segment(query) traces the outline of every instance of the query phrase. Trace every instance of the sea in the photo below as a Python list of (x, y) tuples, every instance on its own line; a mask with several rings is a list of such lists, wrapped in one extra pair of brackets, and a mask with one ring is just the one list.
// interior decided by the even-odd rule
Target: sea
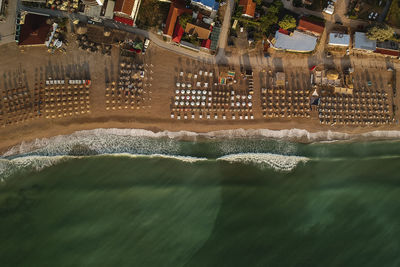
[(361, 135), (354, 135), (329, 132), (312, 133), (296, 129), (281, 131), (259, 130), (234, 130), (199, 134), (191, 132), (153, 132), (135, 129), (98, 129), (26, 142), (12, 148), (0, 157), (0, 267), (31, 266), (227, 266), (400, 266), (400, 132), (373, 132)]

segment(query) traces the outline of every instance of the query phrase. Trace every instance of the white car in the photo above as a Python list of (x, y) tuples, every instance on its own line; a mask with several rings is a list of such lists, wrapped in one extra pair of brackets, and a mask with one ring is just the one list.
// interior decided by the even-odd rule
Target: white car
[(149, 46), (150, 42), (150, 39), (146, 38), (145, 37), (144, 45), (142, 53), (145, 54), (145, 52)]

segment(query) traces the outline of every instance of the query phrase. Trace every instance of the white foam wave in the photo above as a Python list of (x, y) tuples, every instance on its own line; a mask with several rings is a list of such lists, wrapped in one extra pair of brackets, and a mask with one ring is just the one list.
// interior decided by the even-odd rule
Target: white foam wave
[(68, 158), (67, 156), (28, 156), (26, 157), (20, 157), (12, 159), (0, 159), (0, 181), (4, 181), (4, 179), (12, 175), (17, 171), (27, 169), (37, 171), (39, 171), (58, 163)]
[(227, 155), (216, 159), (233, 163), (237, 162), (242, 163), (249, 163), (256, 164), (261, 166), (266, 165), (275, 169), (275, 170), (286, 171), (290, 171), (294, 169), (299, 163), (306, 163), (310, 158), (295, 156), (282, 155), (267, 153), (242, 153), (238, 154)]
[(153, 154), (149, 155), (139, 154), (119, 153), (114, 153), (116, 154), (104, 154), (102, 155), (113, 156), (122, 156), (134, 158), (139, 158), (143, 157), (144, 158), (155, 158), (172, 159), (180, 161), (189, 163), (193, 163), (203, 161), (209, 160), (207, 158), (203, 158), (187, 156), (172, 155), (160, 154)]
[[(40, 171), (46, 168), (57, 164), (69, 159), (78, 158), (84, 158), (90, 156), (70, 156), (66, 155), (64, 156), (24, 156), (11, 159), (0, 159), (0, 181), (4, 181), (8, 177), (19, 171), (27, 170)], [(172, 159), (188, 163), (193, 163), (201, 161), (206, 161), (208, 158), (202, 158), (186, 156), (173, 155), (153, 154), (149, 155), (139, 154), (117, 153), (115, 154), (104, 154), (92, 156), (90, 157), (103, 156), (116, 156), (120, 157), (141, 158), (155, 158)]]
[(61, 135), (49, 138), (36, 139), (30, 142), (23, 142), (19, 145), (13, 147), (6, 152), (3, 156), (10, 156), (28, 153), (45, 147), (49, 155), (62, 155), (71, 150), (74, 145), (83, 144), (89, 149), (101, 154), (104, 153), (133, 152), (125, 150), (128, 145), (137, 147), (139, 152), (145, 154), (178, 154), (176, 143), (167, 141), (157, 143), (156, 150), (153, 143), (145, 142), (138, 137), (145, 137), (155, 139), (163, 138), (172, 140), (177, 139), (188, 139), (195, 140), (198, 138), (219, 138), (223, 139), (236, 138), (264, 138), (279, 139), (303, 142), (317, 142), (362, 139), (400, 139), (400, 131), (374, 131), (361, 134), (351, 134), (331, 131), (311, 132), (301, 129), (272, 130), (264, 129), (249, 130), (241, 129), (215, 131), (204, 133), (198, 133), (187, 131), (172, 132), (168, 131), (154, 132), (142, 129), (119, 129), (115, 128), (105, 129), (99, 129), (78, 131), (70, 135)]

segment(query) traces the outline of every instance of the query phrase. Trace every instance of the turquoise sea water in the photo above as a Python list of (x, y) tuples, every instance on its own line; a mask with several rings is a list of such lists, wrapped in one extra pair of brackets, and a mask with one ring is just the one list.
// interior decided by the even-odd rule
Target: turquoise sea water
[[(400, 141), (301, 144), (272, 139), (235, 139), (186, 141), (163, 138), (131, 138), (122, 145), (102, 146), (102, 152), (123, 152), (133, 154), (164, 154), (187, 157), (178, 159), (164, 156), (95, 155), (79, 157), (64, 157), (48, 165), (49, 159), (37, 156), (75, 155), (96, 154), (99, 140), (95, 145), (77, 141), (72, 146), (48, 145), (23, 154), (26, 162), (18, 156), (2, 157), (4, 182), (0, 183), (0, 266), (400, 266)], [(35, 171), (40, 164), (50, 166)]]

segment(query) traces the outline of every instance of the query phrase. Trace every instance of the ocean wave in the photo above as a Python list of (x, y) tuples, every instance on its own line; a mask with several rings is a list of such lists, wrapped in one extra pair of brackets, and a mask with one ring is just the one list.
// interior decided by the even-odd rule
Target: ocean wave
[[(307, 143), (318, 142), (327, 142), (351, 140), (355, 140), (400, 139), (400, 131), (374, 131), (361, 134), (353, 134), (329, 131), (313, 132), (300, 129), (274, 130), (263, 129), (253, 130), (240, 129), (215, 131), (204, 133), (198, 133), (187, 131), (172, 132), (168, 131), (154, 132), (142, 129), (119, 129), (115, 128), (105, 129), (101, 128), (99, 129), (78, 131), (68, 135), (61, 135), (49, 138), (39, 138), (29, 142), (24, 142), (13, 147), (3, 154), (4, 157), (29, 153), (33, 151), (37, 151), (44, 155), (62, 155), (71, 150), (76, 146), (81, 147), (87, 147), (82, 152), (82, 156), (88, 151), (95, 154), (110, 153), (126, 153), (153, 154), (178, 154), (179, 148), (179, 143), (171, 141), (184, 140), (188, 140), (195, 141), (200, 138), (208, 138), (225, 140), (239, 138), (260, 138), (282, 140)], [(164, 142), (157, 142), (156, 147), (154, 142), (148, 142), (153, 139), (162, 139)], [(128, 149), (135, 146), (135, 152)]]
[(294, 169), (300, 163), (306, 163), (310, 159), (306, 157), (294, 156), (281, 155), (268, 153), (242, 153), (238, 154), (227, 155), (219, 158), (217, 160), (225, 161), (233, 163), (248, 163), (255, 164), (260, 166), (269, 167), (279, 171), (290, 171)]
[(207, 158), (202, 158), (187, 156), (172, 155), (154, 154), (149, 155), (141, 154), (115, 153), (117, 154), (103, 154), (88, 156), (72, 156), (68, 155), (58, 156), (23, 156), (10, 159), (0, 158), (0, 182), (4, 181), (8, 177), (20, 171), (40, 171), (48, 167), (58, 164), (62, 162), (70, 159), (83, 158), (93, 157), (110, 156), (122, 157), (137, 158), (154, 158), (171, 159), (176, 160), (187, 163), (193, 163), (207, 160)]
[(0, 181), (2, 182), (8, 177), (14, 174), (19, 171), (30, 170), (36, 171), (40, 171), (46, 168), (54, 165), (70, 157), (66, 156), (27, 156), (25, 157), (20, 157), (12, 159), (0, 159)]

